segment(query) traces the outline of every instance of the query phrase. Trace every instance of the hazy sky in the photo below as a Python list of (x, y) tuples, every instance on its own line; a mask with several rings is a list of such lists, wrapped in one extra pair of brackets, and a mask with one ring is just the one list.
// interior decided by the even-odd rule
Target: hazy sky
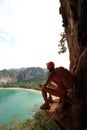
[(61, 14), (60, 16), (59, 13), (59, 0), (0, 0), (0, 69), (20, 68), (23, 67), (38, 67), (36, 66), (42, 67), (46, 67), (45, 63), (46, 63), (51, 60), (55, 62), (56, 66), (62, 65), (63, 66), (68, 67), (69, 62), (68, 61), (68, 55), (65, 54), (61, 55), (58, 54), (58, 43), (60, 36), (59, 36), (62, 30)]

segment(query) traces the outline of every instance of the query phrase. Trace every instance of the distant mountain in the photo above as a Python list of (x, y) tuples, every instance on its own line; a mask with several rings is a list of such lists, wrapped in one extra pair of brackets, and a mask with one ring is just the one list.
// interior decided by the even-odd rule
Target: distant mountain
[(45, 69), (38, 67), (29, 67), (31, 68), (27, 68), (13, 69), (7, 70), (5, 69), (0, 71), (0, 85), (2, 83), (6, 83), (19, 81), (23, 82), (21, 81), (29, 81), (42, 80), (46, 78), (47, 74), (47, 69)]

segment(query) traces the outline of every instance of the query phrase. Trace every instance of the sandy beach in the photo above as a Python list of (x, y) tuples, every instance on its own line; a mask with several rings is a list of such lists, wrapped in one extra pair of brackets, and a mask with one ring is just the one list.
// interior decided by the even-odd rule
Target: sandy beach
[(32, 89), (20, 88), (0, 88), (0, 90), (4, 90), (2, 89), (9, 90), (13, 90), (11, 89), (15, 90), (14, 89), (18, 90), (22, 90), (34, 92), (41, 93), (41, 91), (36, 90)]

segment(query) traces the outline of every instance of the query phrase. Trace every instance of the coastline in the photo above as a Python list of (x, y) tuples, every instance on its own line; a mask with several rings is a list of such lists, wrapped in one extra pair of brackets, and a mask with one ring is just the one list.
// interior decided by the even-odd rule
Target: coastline
[(0, 88), (0, 90), (13, 90), (11, 89), (16, 90), (22, 90), (34, 92), (41, 93), (41, 91), (33, 89), (20, 88)]

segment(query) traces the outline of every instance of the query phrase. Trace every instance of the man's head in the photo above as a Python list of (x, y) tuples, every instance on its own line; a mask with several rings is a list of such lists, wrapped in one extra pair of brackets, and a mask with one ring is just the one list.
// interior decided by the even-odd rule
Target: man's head
[(54, 62), (50, 61), (51, 62), (46, 63), (48, 71), (49, 70), (53, 70), (55, 66)]

